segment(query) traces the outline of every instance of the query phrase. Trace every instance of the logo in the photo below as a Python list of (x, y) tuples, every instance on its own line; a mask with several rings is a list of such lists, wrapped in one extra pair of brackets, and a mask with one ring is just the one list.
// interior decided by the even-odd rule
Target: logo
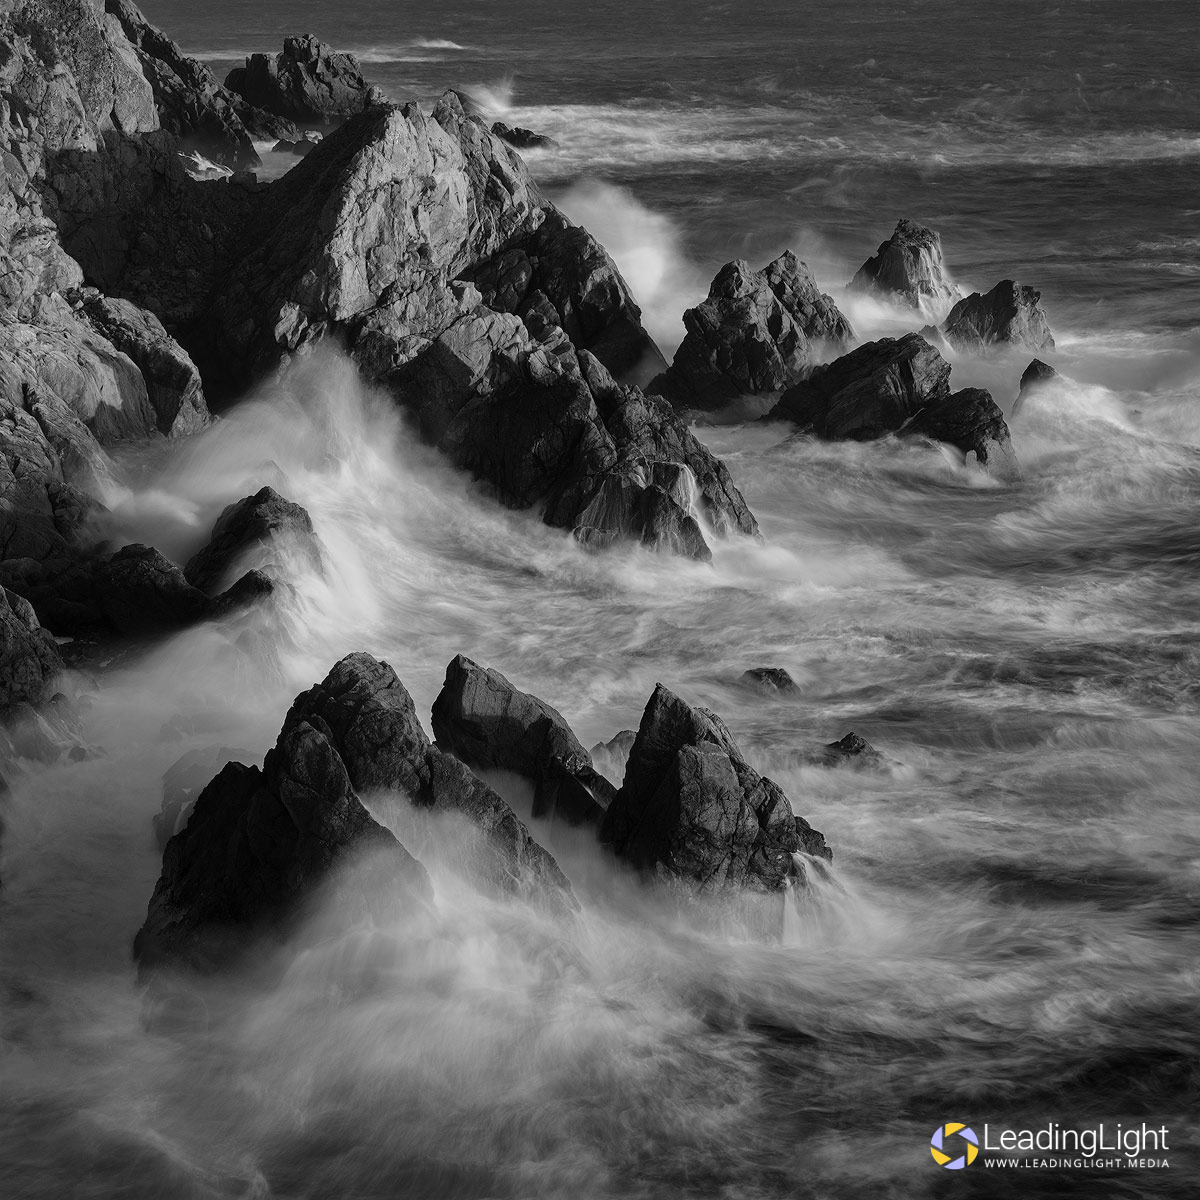
[(951, 1122), (937, 1128), (931, 1140), (931, 1153), (934, 1160), (945, 1169), (954, 1170), (962, 1169), (974, 1162), (979, 1152), (979, 1141), (973, 1130), (961, 1123)]

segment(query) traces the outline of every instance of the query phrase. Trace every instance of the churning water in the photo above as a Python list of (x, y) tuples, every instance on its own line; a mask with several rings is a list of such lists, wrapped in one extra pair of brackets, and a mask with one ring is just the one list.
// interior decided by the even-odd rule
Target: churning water
[[(224, 505), (269, 483), (309, 508), (326, 553), (326, 572), (284, 562), (291, 586), (269, 608), (120, 654), (75, 676), (90, 757), (15, 775), (0, 858), (0, 1151), (5, 1193), (22, 1197), (814, 1197), (1195, 1195), (1200, 1055), (1200, 721), (1200, 387), (1197, 70), (1184, 46), (1191, 4), (854, 6), (591, 6), (505, 5), (272, 4), (191, 9), (164, 0), (147, 11), (190, 49), (231, 58), (305, 29), (360, 51), (396, 96), (426, 98), (446, 84), (474, 84), (565, 147), (530, 159), (556, 197), (611, 247), (665, 345), (721, 260), (797, 248), (833, 295), (902, 214), (941, 229), (952, 270), (973, 288), (1009, 275), (1043, 288), (1064, 376), (1012, 418), (1025, 483), (1004, 489), (938, 448), (909, 443), (821, 446), (764, 423), (697, 430), (730, 467), (763, 525), (765, 543), (717, 543), (711, 568), (628, 548), (592, 556), (530, 514), (508, 512), (415, 440), (399, 414), (332, 351), (295, 364), (199, 437), (117, 461), (107, 497), (113, 533), (187, 559)], [(128, 952), (159, 869), (151, 828), (165, 768), (191, 747), (229, 746), (260, 762), (292, 697), (355, 648), (387, 658), (427, 714), (448, 660), (462, 651), (559, 707), (586, 745), (635, 725), (656, 680), (723, 715), (754, 765), (775, 778), (835, 851), (834, 869), (788, 912), (782, 944), (746, 937), (736, 912), (693, 921), (560, 829), (534, 826), (570, 875), (584, 908), (569, 922), (481, 896), (439, 856), (436, 832), (411, 833), (437, 888), (437, 916), (330, 935), (320, 921), (279, 979), (140, 990)], [(1019, 1127), (1147, 1121), (1173, 1130), (1168, 1171), (939, 1172), (926, 1149), (935, 1126), (953, 1120)], [(878, 771), (814, 767), (804, 753), (855, 729), (888, 756)], [(1024, 358), (955, 362), (955, 386), (986, 385), (1009, 410)], [(742, 670), (785, 666), (802, 694), (769, 700), (738, 687)], [(903, 327), (898, 314), (863, 302), (847, 309), (863, 338)], [(381, 819), (404, 820), (392, 797), (372, 798)]]

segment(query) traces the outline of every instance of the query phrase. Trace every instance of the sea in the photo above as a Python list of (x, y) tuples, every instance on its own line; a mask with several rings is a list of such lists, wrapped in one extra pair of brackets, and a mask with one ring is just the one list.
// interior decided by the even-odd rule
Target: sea
[[(866, 340), (921, 326), (927, 318), (844, 288), (902, 216), (938, 230), (951, 276), (968, 292), (1011, 278), (1041, 290), (1060, 377), (1012, 412), (1028, 351), (952, 357), (954, 387), (986, 386), (1007, 414), (1024, 481), (1003, 487), (948, 449), (911, 439), (824, 445), (762, 420), (698, 423), (694, 432), (725, 460), (762, 525), (763, 541), (714, 541), (711, 566), (626, 547), (594, 555), (451, 468), (333, 350), (314, 354), (264, 382), (201, 435), (117, 455), (106, 497), (112, 533), (187, 561), (225, 505), (269, 483), (308, 508), (326, 555), (323, 573), (279, 550), (289, 585), (272, 607), (137, 648), (114, 647), (70, 676), (90, 753), (79, 761), (19, 764), (10, 781), (0, 853), (0, 1188), (9, 1197), (293, 1200), (690, 1198), (1195, 1197), (1200, 1191), (1200, 11), (1191, 0), (849, 0), (845, 3), (625, 3), (145, 0), (146, 16), (219, 74), (306, 31), (352, 53), (394, 100), (430, 106), (447, 86), (469, 92), (495, 118), (554, 138), (525, 159), (547, 195), (609, 248), (668, 358), (720, 265), (796, 250)], [(130, 950), (160, 868), (152, 829), (165, 771), (186, 751), (216, 746), (261, 763), (293, 698), (353, 649), (387, 659), (426, 716), (450, 660), (461, 652), (557, 707), (588, 746), (635, 727), (656, 682), (722, 715), (753, 766), (777, 781), (834, 852), (832, 868), (789, 897), (780, 939), (636, 881), (569, 829), (531, 822), (572, 880), (582, 911), (570, 920), (482, 895), (435, 839), (411, 847), (435, 880), (437, 921), (313, 931), (267, 984), (247, 979), (140, 986)], [(931, 1156), (931, 1137), (952, 1123), (994, 1142), (1007, 1130), (1164, 1130), (1145, 1153), (994, 1153), (948, 1171)], [(865, 769), (820, 765), (819, 749), (853, 730), (884, 755)], [(799, 691), (765, 696), (740, 679), (755, 666), (786, 668)], [(496, 784), (526, 813), (529, 789), (510, 777)], [(620, 754), (597, 759), (620, 783)]]

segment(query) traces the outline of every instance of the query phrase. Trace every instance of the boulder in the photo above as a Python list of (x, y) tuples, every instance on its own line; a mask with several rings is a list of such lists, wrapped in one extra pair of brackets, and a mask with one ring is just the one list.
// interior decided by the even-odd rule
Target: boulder
[(279, 541), (306, 559), (315, 571), (322, 571), (322, 554), (308, 513), (303, 507), (284, 498), (268, 485), (255, 494), (226, 507), (214, 526), (210, 541), (190, 559), (184, 570), (184, 576), (192, 586), (210, 595), (226, 582), (233, 568), (250, 551), (256, 548), (266, 548)]
[(1054, 349), (1054, 343), (1040, 299), (1041, 293), (1030, 287), (1005, 279), (985, 295), (974, 293), (955, 304), (941, 327), (950, 344), (961, 350), (979, 351), (998, 344), (1008, 344), (1022, 347), (1038, 353)]
[(285, 38), (282, 53), (276, 55), (254, 54), (247, 58), (244, 66), (233, 70), (226, 76), (225, 87), (253, 106), (302, 125), (341, 119), (362, 111), (368, 104), (371, 91), (363, 77), (358, 61), (352, 54), (337, 52), (311, 35)]
[(1042, 389), (1051, 381), (1060, 378), (1059, 373), (1047, 363), (1035, 358), (1027, 366), (1020, 379), (1019, 391), (1010, 414), (1010, 419), (1016, 417), (1027, 399)]
[(31, 604), (18, 594), (0, 586), (0, 718), (19, 704), (39, 705), (49, 696), (55, 679), (64, 668), (55, 640), (39, 623)]
[(889, 239), (880, 244), (876, 253), (861, 266), (847, 287), (852, 291), (872, 293), (940, 317), (961, 297), (961, 291), (950, 279), (945, 269), (940, 234), (908, 219), (901, 219)]
[(742, 259), (725, 265), (715, 278), (705, 302), (683, 314), (687, 332), (669, 369), (646, 386), (649, 391), (663, 394), (679, 408), (715, 410), (742, 396), (780, 391), (806, 377), (825, 348), (842, 351), (854, 337), (853, 330), (831, 299), (820, 292), (807, 266), (789, 250), (761, 271), (754, 271)]
[(390, 666), (360, 652), (346, 657), (334, 667), (324, 681), (296, 699), (285, 722), (285, 730), (303, 721), (323, 730), (345, 767), (351, 785), (357, 792), (394, 791), (402, 793), (418, 808), (459, 815), (480, 831), (480, 841), (467, 864), (476, 883), (495, 894), (521, 897), (562, 913), (577, 907), (569, 885), (553, 858), (532, 837), (504, 800), (454, 757), (431, 745), (421, 726), (409, 694)]
[(794, 856), (801, 853), (832, 860), (823, 836), (794, 814), (785, 793), (747, 764), (726, 727), (714, 713), (690, 706), (659, 683), (647, 705), (625, 771), (623, 785), (606, 813), (600, 836), (620, 858), (643, 871), (690, 880), (706, 891), (741, 888), (767, 892), (783, 890), (804, 873)]
[(1003, 415), (986, 391), (971, 388), (953, 394), (950, 389), (951, 366), (919, 335), (911, 332), (898, 339), (885, 338), (859, 347), (847, 355), (816, 370), (809, 379), (785, 392), (768, 418), (793, 420), (800, 428), (827, 440), (871, 440), (891, 434), (918, 434), (955, 446), (965, 454), (974, 454), (979, 464), (1001, 480), (1019, 479), (1019, 469)]
[(553, 138), (535, 132), (523, 127), (514, 127), (498, 121), (492, 124), (491, 129), (492, 134), (509, 144), (519, 149), (557, 148), (558, 144)]
[(886, 761), (884, 755), (863, 738), (852, 732), (839, 740), (826, 745), (821, 756), (822, 764), (829, 767), (851, 766), (857, 769), (872, 769), (882, 767)]
[(445, 682), (432, 708), (432, 725), (437, 745), (476, 770), (505, 770), (525, 777), (534, 783), (533, 816), (563, 819), (569, 824), (599, 824), (616, 790), (593, 766), (591, 758), (559, 712), (535, 696), (517, 690), (503, 675), (459, 655), (448, 665)]
[(775, 694), (792, 695), (799, 694), (800, 688), (786, 669), (775, 667), (757, 667), (745, 671), (740, 678), (742, 683), (766, 694)]
[(189, 751), (169, 767), (163, 776), (161, 811), (154, 815), (153, 824), (159, 849), (164, 851), (168, 841), (184, 828), (197, 798), (206, 785), (227, 763), (251, 757), (248, 751), (224, 746), (210, 746)]

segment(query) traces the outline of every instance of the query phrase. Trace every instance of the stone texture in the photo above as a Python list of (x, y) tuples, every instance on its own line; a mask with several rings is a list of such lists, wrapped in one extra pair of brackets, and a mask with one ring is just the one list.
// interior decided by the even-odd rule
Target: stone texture
[(827, 349), (840, 353), (854, 338), (853, 329), (830, 298), (820, 292), (808, 268), (790, 250), (758, 272), (741, 260), (726, 264), (714, 279), (705, 302), (683, 314), (687, 332), (669, 369), (647, 385), (647, 390), (662, 394), (682, 409), (717, 409), (742, 396), (779, 391), (805, 378)]
[(518, 149), (556, 148), (559, 144), (552, 138), (520, 126), (510, 126), (502, 122), (496, 121), (491, 126), (491, 132), (495, 136)]
[(559, 712), (535, 696), (519, 691), (502, 675), (459, 655), (448, 666), (445, 681), (432, 709), (432, 725), (437, 745), (476, 770), (507, 770), (526, 777), (534, 783), (534, 817), (554, 817), (570, 824), (599, 824), (616, 790), (593, 768), (591, 758)]
[(940, 236), (936, 232), (908, 219), (901, 219), (889, 239), (880, 244), (875, 255), (863, 264), (848, 285), (851, 291), (874, 293), (939, 317), (961, 298), (961, 291), (950, 279), (945, 268)]
[(959, 350), (978, 351), (1004, 344), (1019, 346), (1038, 353), (1054, 349), (1054, 340), (1040, 302), (1041, 293), (1030, 287), (1005, 279), (985, 295), (974, 293), (960, 301), (952, 308), (942, 327), (947, 340)]
[(800, 688), (787, 670), (776, 667), (757, 667), (745, 671), (740, 678), (744, 684), (766, 694), (779, 694), (790, 695), (799, 694)]
[(816, 370), (809, 379), (784, 393), (769, 419), (786, 419), (826, 440), (871, 440), (891, 434), (918, 434), (954, 445), (965, 454), (974, 454), (978, 462), (999, 479), (1015, 480), (1020, 474), (1004, 416), (986, 391), (971, 388), (953, 394), (950, 389), (951, 366), (919, 334), (908, 334), (899, 339), (885, 338), (859, 347), (846, 356)]
[(0, 718), (19, 704), (39, 704), (49, 697), (54, 680), (64, 667), (53, 637), (40, 626), (32, 606), (22, 597), (0, 586)]
[(624, 782), (605, 817), (600, 836), (619, 857), (638, 869), (688, 879), (707, 891), (741, 887), (767, 892), (781, 890), (802, 876), (792, 856), (798, 852), (832, 859), (823, 836), (794, 814), (789, 801), (776, 784), (754, 771), (745, 761), (728, 730), (714, 713), (691, 707), (659, 683), (646, 708), (625, 771)]

